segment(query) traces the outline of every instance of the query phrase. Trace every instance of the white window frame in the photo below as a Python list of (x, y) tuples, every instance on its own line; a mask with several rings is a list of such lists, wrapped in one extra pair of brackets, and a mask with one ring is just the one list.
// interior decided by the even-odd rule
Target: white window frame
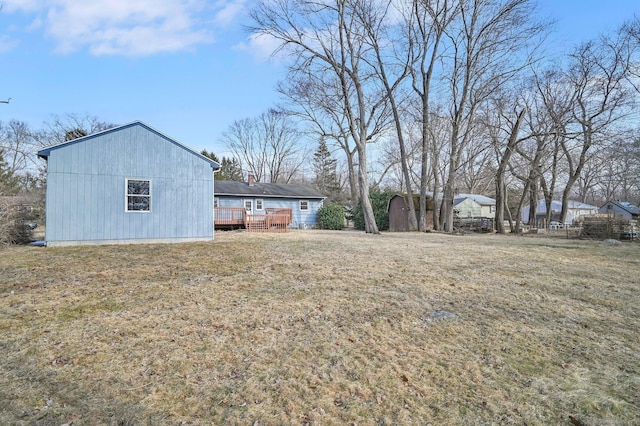
[[(299, 200), (299, 210), (301, 211), (305, 211), (305, 212), (310, 210), (309, 200)], [(306, 205), (306, 208), (303, 208), (303, 204)]]
[[(152, 180), (147, 178), (125, 178), (125, 200), (124, 198), (125, 206), (125, 213), (151, 213), (152, 209)], [(128, 191), (130, 181), (143, 181), (148, 182), (149, 186), (149, 194), (129, 194)], [(149, 206), (148, 210), (129, 210), (129, 197), (148, 197), (149, 201)]]
[(263, 199), (256, 199), (255, 202), (255, 210), (258, 211), (263, 211), (264, 209), (264, 203)]
[(213, 199), (213, 203), (214, 207), (215, 208), (219, 207), (219, 199), (218, 197), (214, 197)]

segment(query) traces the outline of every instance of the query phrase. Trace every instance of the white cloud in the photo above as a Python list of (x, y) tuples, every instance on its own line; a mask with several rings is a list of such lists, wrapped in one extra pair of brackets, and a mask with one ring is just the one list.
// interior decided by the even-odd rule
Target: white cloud
[(246, 9), (245, 2), (246, 4), (246, 0), (234, 0), (228, 1), (224, 0), (218, 2), (217, 5), (220, 9), (216, 14), (215, 18), (215, 22), (219, 25), (225, 27), (230, 25), (236, 21), (238, 17), (244, 13)]
[(41, 8), (45, 2), (41, 0), (3, 0), (2, 3), (4, 13), (11, 13), (17, 10), (30, 11), (35, 11)]
[(274, 53), (280, 46), (281, 42), (273, 37), (266, 35), (262, 35), (252, 34), (249, 38), (247, 42), (240, 43), (235, 46), (235, 49), (248, 52), (260, 61), (265, 61), (272, 58)]
[(4, 0), (5, 13), (20, 11), (30, 14), (36, 14), (27, 30), (33, 30), (41, 25), (46, 35), (56, 43), (55, 51), (66, 55), (87, 48), (93, 55), (113, 55), (146, 56), (159, 53), (183, 51), (200, 44), (213, 43), (215, 26), (224, 27), (234, 22), (245, 8), (245, 0), (221, 0), (212, 5), (206, 0)]

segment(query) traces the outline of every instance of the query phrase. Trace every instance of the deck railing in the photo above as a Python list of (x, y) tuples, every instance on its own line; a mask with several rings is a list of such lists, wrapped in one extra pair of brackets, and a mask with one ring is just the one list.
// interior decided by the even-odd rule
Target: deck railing
[(284, 209), (267, 208), (269, 209), (265, 209), (265, 214), (257, 214), (247, 215), (245, 221), (245, 226), (248, 232), (262, 232), (283, 233), (289, 231), (289, 226), (291, 223), (292, 213), (291, 209), (282, 208)]
[(287, 217), (287, 223), (289, 226), (292, 222), (292, 209), (290, 208), (266, 208), (265, 210), (266, 214), (271, 215), (286, 215)]
[(246, 213), (244, 208), (228, 207), (215, 207), (214, 210), (214, 222), (216, 226), (220, 225), (229, 226), (244, 226)]
[(292, 209), (288, 208), (266, 208), (264, 214), (247, 214), (244, 208), (232, 207), (215, 207), (214, 214), (215, 226), (236, 226), (246, 228), (247, 232), (273, 232), (277, 233), (284, 232), (288, 232), (289, 226), (292, 222)]

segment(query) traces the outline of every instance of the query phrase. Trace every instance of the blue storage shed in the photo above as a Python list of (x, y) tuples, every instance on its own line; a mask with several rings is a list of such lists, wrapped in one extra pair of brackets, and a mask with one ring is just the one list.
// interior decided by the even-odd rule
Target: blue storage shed
[(125, 125), (42, 149), (37, 155), (47, 160), (46, 214), (45, 238), (47, 246), (157, 242), (177, 242), (211, 240), (214, 236), (213, 199), (214, 173), (220, 165), (138, 120)]

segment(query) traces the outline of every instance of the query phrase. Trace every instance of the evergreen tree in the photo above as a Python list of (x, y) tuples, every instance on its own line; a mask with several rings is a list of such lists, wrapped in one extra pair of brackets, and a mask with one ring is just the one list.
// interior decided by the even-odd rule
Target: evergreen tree
[[(369, 193), (376, 221), (381, 231), (389, 229), (389, 222), (388, 207), (389, 201), (396, 193), (395, 191), (388, 189), (381, 191), (379, 188), (375, 187), (370, 189)], [(356, 229), (364, 230), (366, 225), (362, 205), (359, 202), (353, 215), (354, 225)]]
[(314, 185), (323, 195), (327, 196), (327, 201), (332, 202), (341, 202), (341, 187), (337, 173), (337, 160), (333, 158), (324, 139), (320, 139), (318, 148), (314, 154), (313, 159), (313, 165), (315, 177), (314, 180)]
[(218, 158), (214, 152), (210, 152), (205, 149), (203, 149), (200, 154), (220, 164), (220, 162)]
[(242, 169), (238, 160), (234, 158), (230, 158), (222, 157), (221, 162), (215, 154), (204, 149), (201, 152), (202, 155), (215, 161), (221, 166), (220, 170), (216, 176), (216, 180), (229, 181), (243, 181), (243, 176)]
[(237, 159), (233, 158), (229, 158), (223, 157), (221, 163), (221, 171), (219, 172), (219, 176), (221, 180), (234, 181), (243, 181), (243, 173), (240, 164)]
[(13, 171), (9, 168), (7, 163), (4, 158), (4, 154), (3, 150), (0, 150), (0, 195), (15, 195), (19, 192), (20, 188), (20, 181), (19, 176), (16, 176)]

